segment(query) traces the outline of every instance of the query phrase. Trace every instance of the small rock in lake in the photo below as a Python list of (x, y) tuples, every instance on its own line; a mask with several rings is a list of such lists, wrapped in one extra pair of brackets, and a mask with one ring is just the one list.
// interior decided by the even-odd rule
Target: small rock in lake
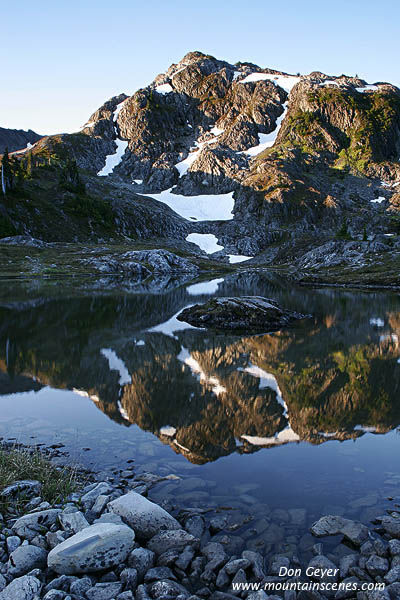
[(280, 308), (274, 300), (256, 296), (214, 298), (203, 304), (199, 304), (186, 308), (176, 318), (198, 327), (205, 327), (226, 330), (238, 330), (269, 331), (276, 330), (288, 325), (292, 322), (311, 316)]

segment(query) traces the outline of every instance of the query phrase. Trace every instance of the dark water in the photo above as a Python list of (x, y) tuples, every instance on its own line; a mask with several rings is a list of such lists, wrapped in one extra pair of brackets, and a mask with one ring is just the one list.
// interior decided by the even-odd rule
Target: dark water
[[(267, 274), (244, 273), (193, 286), (174, 280), (161, 280), (146, 289), (126, 283), (122, 292), (101, 281), (92, 290), (70, 282), (3, 282), (0, 292), (0, 436), (27, 442), (64, 443), (74, 458), (103, 471), (123, 467), (133, 458), (138, 468), (165, 475), (174, 473), (182, 479), (158, 484), (149, 494), (155, 499), (188, 506), (219, 509), (234, 523), (253, 520), (234, 531), (231, 543), (234, 551), (243, 546), (268, 553), (285, 552), (307, 558), (314, 540), (306, 533), (310, 523), (325, 513), (341, 514), (367, 522), (390, 504), (386, 497), (398, 495), (400, 484), (399, 452), (400, 396), (400, 296), (394, 293), (295, 288), (292, 284)], [(211, 295), (262, 295), (276, 299), (282, 305), (314, 316), (285, 331), (259, 336), (222, 335), (187, 327), (174, 318), (187, 305), (204, 300)]]

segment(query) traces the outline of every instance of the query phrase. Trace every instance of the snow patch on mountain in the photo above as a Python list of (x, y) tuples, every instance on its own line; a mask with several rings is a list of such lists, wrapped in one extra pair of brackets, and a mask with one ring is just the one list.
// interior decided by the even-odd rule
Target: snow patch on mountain
[(198, 221), (233, 220), (233, 209), (234, 205), (233, 192), (224, 194), (189, 196), (185, 196), (173, 194), (171, 188), (158, 194), (143, 194), (167, 205), (179, 215), (187, 220)]
[(195, 244), (208, 254), (211, 254), (220, 250), (223, 250), (223, 246), (218, 245), (218, 240), (216, 236), (212, 234), (207, 234), (191, 233), (186, 237), (186, 241), (191, 242)]
[(271, 74), (255, 72), (256, 73), (252, 73), (239, 82), (243, 84), (247, 83), (256, 82), (264, 80), (268, 80), (277, 85), (289, 93), (295, 85), (302, 79), (298, 76), (284, 75)]

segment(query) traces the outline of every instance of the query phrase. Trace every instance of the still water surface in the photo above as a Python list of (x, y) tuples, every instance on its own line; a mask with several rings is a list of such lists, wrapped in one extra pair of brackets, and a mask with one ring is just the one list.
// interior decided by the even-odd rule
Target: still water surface
[[(72, 456), (85, 464), (104, 471), (123, 467), (133, 458), (137, 468), (163, 475), (174, 473), (182, 479), (159, 484), (149, 493), (152, 498), (188, 506), (222, 508), (232, 524), (251, 518), (251, 522), (235, 531), (231, 548), (236, 551), (243, 546), (268, 553), (287, 552), (306, 559), (314, 542), (307, 532), (309, 525), (323, 514), (335, 513), (367, 522), (390, 504), (386, 497), (399, 495), (400, 353), (400, 297), (395, 293), (299, 288), (271, 275), (249, 272), (188, 285), (178, 281), (164, 281), (150, 289), (127, 285), (122, 293), (107, 285), (94, 291), (65, 283), (7, 282), (0, 291), (0, 436), (26, 442), (63, 443)], [(255, 336), (219, 334), (193, 328), (175, 319), (182, 308), (215, 295), (252, 295), (271, 297), (285, 307), (314, 315), (285, 331)]]

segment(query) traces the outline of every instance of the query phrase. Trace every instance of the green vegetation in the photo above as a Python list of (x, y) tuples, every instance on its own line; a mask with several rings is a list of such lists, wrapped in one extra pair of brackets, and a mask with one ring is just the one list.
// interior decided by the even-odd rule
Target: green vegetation
[(350, 240), (352, 239), (350, 234), (348, 230), (347, 221), (348, 220), (344, 219), (342, 224), (336, 235), (336, 238), (340, 240)]
[[(79, 488), (83, 481), (76, 468), (68, 467), (59, 467), (55, 465), (40, 451), (33, 449), (19, 449), (15, 448), (10, 450), (6, 449), (0, 449), (0, 491), (15, 481), (26, 479), (37, 480), (42, 484), (42, 489), (41, 496), (43, 500), (51, 503), (62, 502), (70, 493)], [(6, 501), (0, 502), (0, 510), (6, 507)], [(20, 501), (23, 502), (22, 496)]]

